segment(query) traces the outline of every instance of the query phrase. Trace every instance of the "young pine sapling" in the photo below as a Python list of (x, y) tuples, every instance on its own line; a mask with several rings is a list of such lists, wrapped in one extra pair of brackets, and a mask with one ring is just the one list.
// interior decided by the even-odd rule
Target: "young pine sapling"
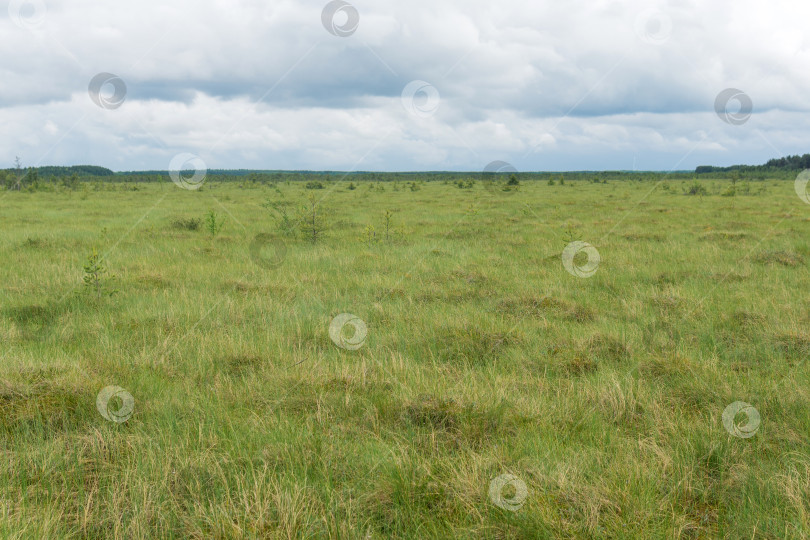
[(205, 221), (206, 228), (212, 237), (212, 238), (218, 235), (224, 225), (225, 220), (224, 216), (220, 221), (218, 214), (214, 210), (210, 210), (206, 216)]
[(299, 221), (301, 229), (305, 236), (309, 238), (313, 244), (317, 243), (326, 228), (322, 209), (319, 208), (318, 201), (313, 194), (308, 197), (308, 204), (301, 209), (301, 213)]
[(108, 269), (102, 256), (99, 255), (97, 248), (94, 247), (91, 253), (88, 257), (83, 267), (85, 273), (83, 280), (86, 289), (98, 299), (104, 294), (111, 296), (117, 291), (108, 289), (105, 283), (106, 280), (115, 276), (109, 275)]

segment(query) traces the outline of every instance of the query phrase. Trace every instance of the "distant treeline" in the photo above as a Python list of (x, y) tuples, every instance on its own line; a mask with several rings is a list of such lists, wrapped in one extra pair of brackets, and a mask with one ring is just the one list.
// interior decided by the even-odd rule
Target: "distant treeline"
[[(27, 171), (35, 171), (39, 177), (54, 177), (58, 178), (69, 177), (74, 174), (81, 176), (108, 177), (117, 174), (113, 171), (103, 167), (91, 165), (77, 165), (73, 166), (46, 166), (27, 169), (22, 169), (23, 173)], [(5, 172), (15, 172), (17, 169), (5, 169)]]
[(810, 154), (805, 154), (801, 156), (797, 155), (774, 159), (769, 160), (766, 164), (753, 166), (743, 165), (738, 165), (727, 167), (701, 166), (697, 167), (695, 173), (697, 174), (718, 173), (731, 172), (735, 171), (740, 172), (762, 172), (785, 171), (793, 171), (810, 169)]
[[(353, 183), (396, 183), (411, 184), (427, 182), (451, 183), (469, 188), (479, 181), (513, 182), (540, 181), (553, 185), (573, 181), (604, 183), (615, 180), (645, 181), (667, 179), (693, 179), (694, 172), (682, 171), (668, 173), (658, 172), (613, 171), (549, 172), (505, 172), (497, 174), (478, 172), (368, 172), (298, 171), (216, 170), (207, 170), (206, 182), (231, 182), (246, 187), (253, 185), (268, 185), (291, 182), (303, 182), (313, 190), (336, 182)], [(114, 172), (102, 167), (89, 166), (49, 167), (0, 169), (0, 189), (32, 191), (75, 190), (86, 184), (96, 184), (95, 189), (101, 189), (104, 184), (130, 185), (124, 189), (138, 189), (136, 184), (172, 182), (168, 171), (148, 171)], [(183, 171), (183, 176), (191, 176), (194, 171)]]
[[(208, 181), (272, 183), (293, 181), (302, 182), (314, 181), (323, 182), (411, 182), (415, 181), (436, 182), (480, 179), (484, 174), (480, 172), (363, 172), (317, 171), (231, 170), (211, 169), (205, 174)], [(23, 185), (38, 182), (74, 183), (78, 181), (145, 182), (170, 182), (169, 172), (156, 170), (117, 172), (101, 167), (84, 165), (67, 167), (50, 166), (0, 170), (0, 183), (16, 182), (21, 178)], [(663, 173), (648, 172), (614, 171), (595, 172), (591, 170), (580, 172), (518, 172), (513, 174), (522, 181), (558, 179), (592, 181), (598, 179), (621, 179), (659, 176)], [(682, 171), (669, 174), (676, 177), (686, 174), (692, 176), (691, 172)], [(506, 179), (513, 173), (503, 173), (496, 176)], [(193, 170), (181, 172), (184, 176), (193, 174)]]
[[(440, 182), (474, 181), (483, 179), (484, 175), (480, 172), (347, 172), (325, 171), (266, 171), (244, 170), (208, 170), (207, 181), (222, 182), (272, 183), (293, 182), (316, 182), (327, 183), (340, 181), (345, 182)], [(523, 172), (498, 174), (496, 178), (506, 182), (513, 173), (520, 181), (543, 181), (564, 179), (568, 181), (593, 181), (653, 178), (663, 173), (647, 173), (623, 171), (607, 171), (601, 172), (585, 171), (583, 172)], [(152, 182), (169, 181), (169, 176), (167, 171), (147, 171), (139, 172), (116, 173), (112, 180), (125, 181)], [(694, 173), (682, 171), (670, 174), (674, 179), (685, 175), (691, 178)], [(191, 175), (193, 171), (187, 171), (183, 174)]]
[[(740, 165), (728, 167), (700, 166), (694, 172), (688, 171), (659, 172), (651, 171), (600, 171), (544, 172), (504, 172), (493, 177), (497, 181), (507, 181), (513, 174), (516, 181), (542, 181), (551, 184), (572, 181), (599, 182), (629, 180), (636, 181), (659, 180), (690, 180), (698, 176), (702, 178), (760, 181), (768, 178), (787, 179), (798, 170), (810, 169), (810, 154), (769, 160), (766, 164), (757, 166)], [(207, 182), (236, 182), (247, 185), (256, 184), (272, 184), (286, 182), (326, 183), (337, 182), (445, 182), (469, 185), (476, 181), (494, 179), (491, 174), (487, 179), (483, 172), (387, 172), (293, 171), (237, 169), (233, 170), (211, 169), (207, 171)], [(76, 189), (85, 182), (133, 184), (146, 182), (150, 183), (171, 182), (169, 171), (163, 170), (116, 172), (103, 167), (90, 165), (71, 166), (17, 167), (0, 170), (0, 189), (23, 190), (57, 189), (61, 188)], [(184, 171), (184, 176), (191, 175), (194, 171)]]

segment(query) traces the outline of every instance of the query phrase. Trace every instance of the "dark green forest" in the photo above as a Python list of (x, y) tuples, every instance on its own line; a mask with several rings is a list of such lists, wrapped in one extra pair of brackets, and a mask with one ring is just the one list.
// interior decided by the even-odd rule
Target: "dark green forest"
[(696, 168), (696, 174), (734, 173), (735, 171), (741, 173), (770, 173), (786, 171), (792, 171), (792, 172), (810, 169), (810, 154), (805, 154), (801, 156), (795, 155), (772, 159), (763, 165), (736, 165), (728, 167), (700, 166)]

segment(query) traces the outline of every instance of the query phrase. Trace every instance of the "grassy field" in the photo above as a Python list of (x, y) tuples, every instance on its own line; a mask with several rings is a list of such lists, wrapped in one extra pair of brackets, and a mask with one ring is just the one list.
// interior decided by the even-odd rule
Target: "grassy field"
[[(441, 184), (329, 184), (312, 191), (299, 182), (241, 188), (234, 184), (207, 184), (199, 191), (184, 191), (171, 183), (47, 193), (0, 192), (2, 279), (0, 397), (0, 538), (805, 538), (810, 536), (810, 367), (809, 298), (810, 208), (797, 197), (791, 181), (756, 182), (728, 197), (728, 182), (706, 181), (706, 195), (685, 195), (689, 181), (522, 183), (518, 192)], [(317, 198), (321, 236), (313, 245), (310, 232), (284, 233), (279, 210), (286, 211), (294, 227), (309, 195)], [(95, 248), (110, 272), (99, 274), (99, 287), (84, 285), (85, 267)], [(337, 340), (330, 339), (330, 322), (347, 312), (363, 322), (354, 336), (350, 323)], [(110, 401), (106, 420), (96, 396), (109, 385), (126, 390)], [(573, 241), (593, 246), (576, 255), (566, 271), (562, 254)], [(751, 404), (747, 411), (724, 423), (723, 411), (736, 401)], [(212, 209), (225, 224), (216, 236), (206, 229), (205, 216)]]

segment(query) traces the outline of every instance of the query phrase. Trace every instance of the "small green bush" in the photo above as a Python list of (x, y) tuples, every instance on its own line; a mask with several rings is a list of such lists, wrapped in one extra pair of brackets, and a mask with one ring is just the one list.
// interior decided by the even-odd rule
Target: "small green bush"
[(692, 196), (698, 195), (700, 196), (707, 195), (708, 193), (707, 189), (699, 182), (696, 180), (689, 185), (685, 188), (685, 194)]
[(210, 234), (213, 237), (217, 236), (220, 231), (221, 231), (225, 221), (224, 216), (220, 221), (218, 214), (214, 210), (210, 210), (206, 216), (205, 221), (206, 229)]

